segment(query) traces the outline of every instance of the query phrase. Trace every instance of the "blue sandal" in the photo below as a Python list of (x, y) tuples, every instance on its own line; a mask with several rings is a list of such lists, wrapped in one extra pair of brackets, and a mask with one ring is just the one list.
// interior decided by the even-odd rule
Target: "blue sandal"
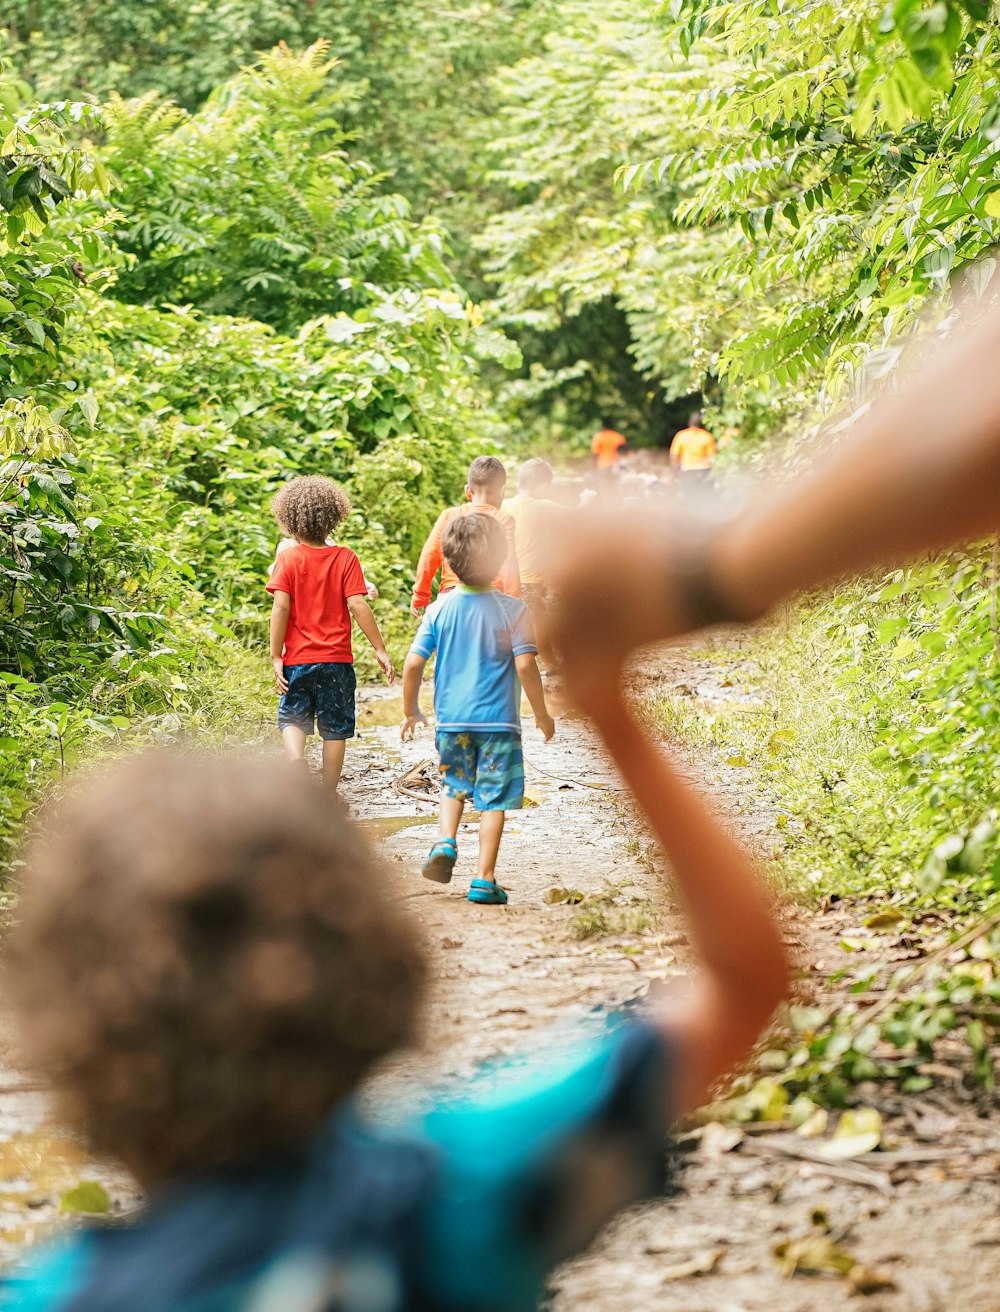
[(479, 904), (492, 905), (506, 905), (508, 901), (507, 892), (493, 881), (478, 878), (472, 880), (468, 896), (468, 901)]
[(457, 844), (455, 840), (447, 836), (439, 839), (434, 843), (422, 868), (423, 878), (444, 884), (450, 882), (457, 859)]

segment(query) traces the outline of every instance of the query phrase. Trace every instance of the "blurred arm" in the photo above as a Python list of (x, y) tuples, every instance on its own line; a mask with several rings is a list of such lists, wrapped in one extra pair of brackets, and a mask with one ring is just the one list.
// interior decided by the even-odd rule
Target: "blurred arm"
[(563, 524), (549, 523), (546, 548), (551, 582), (561, 601), (550, 635), (575, 680), (602, 681), (602, 673), (639, 645), (672, 637), (715, 619), (753, 621), (786, 597), (857, 572), (900, 563), (921, 552), (970, 541), (1000, 529), (1000, 312), (997, 308), (978, 325), (954, 331), (948, 348), (935, 344), (901, 382), (898, 394), (882, 398), (858, 424), (851, 438), (836, 444), (799, 475), (754, 488), (754, 503), (734, 521), (715, 529), (693, 525), (681, 509), (588, 506)]
[(919, 553), (971, 541), (1000, 529), (1000, 310), (994, 310), (979, 326), (952, 330), (953, 341), (908, 374), (897, 395), (881, 399), (860, 422), (852, 439), (839, 444), (801, 476), (774, 491), (723, 532), (713, 551), (714, 578), (722, 598), (731, 601), (735, 614), (760, 615), (786, 596), (857, 572), (901, 562)]
[(705, 1101), (716, 1081), (746, 1059), (778, 1004), (788, 995), (789, 967), (771, 904), (746, 853), (731, 837), (636, 722), (618, 689), (590, 707), (598, 730), (670, 862), (700, 966), (691, 995), (659, 1017), (677, 1055), (673, 1115), (692, 1110)]

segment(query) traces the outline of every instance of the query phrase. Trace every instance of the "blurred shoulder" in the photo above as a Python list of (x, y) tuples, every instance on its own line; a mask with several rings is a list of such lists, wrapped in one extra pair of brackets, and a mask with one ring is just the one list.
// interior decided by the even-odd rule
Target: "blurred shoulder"
[(42, 1245), (6, 1271), (0, 1283), (0, 1312), (55, 1312), (70, 1307), (85, 1286), (93, 1264), (93, 1242), (86, 1232)]

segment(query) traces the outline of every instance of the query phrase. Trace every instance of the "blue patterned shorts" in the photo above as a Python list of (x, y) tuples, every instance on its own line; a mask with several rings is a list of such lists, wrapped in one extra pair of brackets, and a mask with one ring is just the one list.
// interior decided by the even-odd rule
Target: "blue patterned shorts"
[(463, 801), (472, 798), (474, 807), (479, 811), (516, 810), (523, 806), (524, 790), (523, 756), (520, 735), (512, 731), (437, 731), (436, 743), (439, 754), (442, 792)]
[(288, 692), (281, 696), (278, 706), (278, 728), (297, 727), (310, 736), (314, 731), (314, 722), (322, 739), (327, 741), (347, 739), (355, 735), (355, 701), (356, 679), (353, 663), (338, 662), (291, 665), (284, 665), (284, 674), (289, 683)]

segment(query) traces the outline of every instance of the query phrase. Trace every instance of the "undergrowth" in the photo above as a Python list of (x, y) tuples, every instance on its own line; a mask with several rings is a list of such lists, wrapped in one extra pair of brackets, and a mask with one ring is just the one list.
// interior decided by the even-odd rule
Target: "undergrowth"
[[(805, 605), (789, 621), (761, 632), (748, 649), (714, 651), (711, 660), (723, 677), (701, 697), (656, 693), (644, 703), (648, 722), (662, 733), (711, 748), (774, 808), (783, 846), (776, 860), (782, 884), (800, 901), (848, 904), (858, 914), (859, 928), (841, 939), (844, 964), (825, 983), (836, 1004), (792, 1009), (783, 1033), (762, 1062), (770, 1087), (841, 1104), (860, 1080), (892, 1080), (906, 1093), (925, 1089), (941, 1071), (935, 1061), (945, 1049), (971, 1079), (992, 1089), (1000, 1004), (1000, 855), (997, 842), (998, 763), (998, 650), (991, 617), (990, 554), (976, 550), (847, 587)], [(761, 1098), (754, 1094), (742, 1111), (752, 1115)]]

